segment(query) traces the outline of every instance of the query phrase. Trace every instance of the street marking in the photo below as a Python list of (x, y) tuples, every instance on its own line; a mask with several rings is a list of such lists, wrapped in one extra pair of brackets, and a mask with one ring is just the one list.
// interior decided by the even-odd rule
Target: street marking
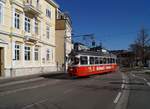
[(19, 81), (7, 83), (1, 84), (0, 83), (0, 87), (6, 87), (7, 86), (19, 84), (31, 82), (42, 80), (45, 78), (41, 77), (39, 78), (31, 79)]
[(148, 86), (150, 86), (150, 82), (147, 82)]
[(38, 102), (31, 104), (27, 105), (21, 109), (26, 109), (31, 108), (35, 105), (41, 104), (49, 100), (47, 99), (43, 99), (45, 100), (42, 100)]
[(136, 75), (134, 74), (131, 75), (134, 77), (136, 77)]
[(123, 80), (123, 85), (125, 82), (125, 80)]
[(115, 104), (118, 103), (118, 102), (120, 98), (122, 93), (120, 91), (114, 101)]
[(125, 88), (125, 84), (122, 84), (121, 87), (123, 90)]
[(134, 74), (131, 75), (137, 78), (145, 81), (145, 83), (146, 81), (149, 86), (150, 86), (150, 84), (147, 79), (146, 79), (142, 77), (137, 76)]
[(144, 81), (146, 81), (147, 83), (147, 81), (144, 77)]

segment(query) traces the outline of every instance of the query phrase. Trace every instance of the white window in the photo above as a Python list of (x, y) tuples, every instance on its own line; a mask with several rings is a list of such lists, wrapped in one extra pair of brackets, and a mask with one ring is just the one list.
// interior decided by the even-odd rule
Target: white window
[(46, 30), (46, 34), (48, 40), (50, 37), (50, 27), (47, 25)]
[(46, 10), (46, 16), (50, 18), (51, 18), (51, 11), (48, 7)]
[(3, 22), (3, 6), (0, 2), (0, 24), (4, 23)]
[(26, 17), (25, 18), (25, 31), (29, 33), (30, 33), (31, 24), (29, 23), (31, 23), (30, 18)]
[(53, 53), (53, 50), (51, 50), (52, 54), (52, 61), (54, 57)]
[(25, 57), (26, 62), (27, 61), (31, 60), (31, 48), (27, 46), (25, 46), (24, 50), (25, 48), (25, 56), (24, 54)]
[(50, 50), (48, 48), (46, 58), (49, 62), (50, 58)]
[(34, 50), (34, 55), (35, 61), (38, 61), (39, 59), (39, 50), (40, 49), (36, 48)]
[(38, 28), (39, 30), (38, 26), (39, 26), (37, 18), (35, 18), (35, 34), (38, 34)]
[(14, 20), (16, 21), (14, 23), (16, 24), (14, 24), (15, 28), (19, 29), (20, 27), (20, 14), (16, 12), (15, 13), (15, 19)]
[(15, 45), (15, 60), (20, 60), (20, 45), (16, 44)]

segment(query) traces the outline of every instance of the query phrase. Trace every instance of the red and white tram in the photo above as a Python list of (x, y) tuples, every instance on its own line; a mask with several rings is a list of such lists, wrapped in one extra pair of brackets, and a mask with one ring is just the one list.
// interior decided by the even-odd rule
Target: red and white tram
[(112, 54), (106, 54), (98, 52), (86, 51), (87, 52), (83, 51), (79, 51), (81, 52), (76, 52), (72, 53), (70, 57), (70, 62), (68, 63), (70, 63), (68, 67), (68, 72), (70, 76), (79, 77), (87, 76), (95, 74), (99, 74), (111, 72), (115, 72), (117, 69), (116, 56)]

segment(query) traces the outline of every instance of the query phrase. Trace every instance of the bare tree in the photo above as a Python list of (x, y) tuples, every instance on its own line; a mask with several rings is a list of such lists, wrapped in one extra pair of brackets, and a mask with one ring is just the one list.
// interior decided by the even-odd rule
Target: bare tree
[(134, 43), (130, 45), (130, 49), (135, 53), (135, 59), (141, 62), (143, 66), (144, 65), (146, 64), (146, 63), (148, 51), (147, 48), (148, 48), (150, 43), (150, 39), (146, 29), (144, 28), (142, 28), (139, 32), (137, 38), (134, 42)]

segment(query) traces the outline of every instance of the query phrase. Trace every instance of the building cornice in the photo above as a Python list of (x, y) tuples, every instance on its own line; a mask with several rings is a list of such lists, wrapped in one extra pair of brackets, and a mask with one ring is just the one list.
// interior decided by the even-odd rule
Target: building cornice
[(9, 32), (1, 31), (0, 29), (0, 34), (6, 35), (10, 35), (10, 33)]
[[(25, 38), (20, 35), (15, 33), (11, 33), (2, 31), (0, 31), (0, 34), (6, 35), (14, 37), (16, 37), (24, 39)], [(49, 46), (55, 47), (57, 46), (43, 41), (42, 40), (38, 40), (38, 42)]]
[(45, 0), (52, 5), (57, 8), (59, 8), (59, 5), (53, 0)]
[(9, 43), (5, 41), (1, 39), (0, 39), (0, 43), (5, 44), (9, 45), (7, 44)]
[(11, 0), (11, 4), (14, 4), (22, 8), (24, 7), (24, 5), (20, 3), (15, 0)]
[(56, 47), (56, 45), (50, 44), (40, 40), (39, 43), (41, 43), (49, 46)]

